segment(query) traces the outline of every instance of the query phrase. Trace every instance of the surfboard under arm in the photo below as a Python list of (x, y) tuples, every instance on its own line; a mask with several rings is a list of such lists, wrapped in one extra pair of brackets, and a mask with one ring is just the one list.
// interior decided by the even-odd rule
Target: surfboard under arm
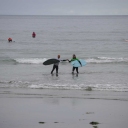
[[(71, 62), (71, 64), (73, 67), (81, 67), (86, 65), (86, 61), (85, 60), (79, 59), (79, 61), (77, 60)], [(81, 61), (79, 62), (79, 61)], [(81, 64), (80, 63), (81, 63)]]
[(55, 59), (50, 59), (46, 60), (43, 64), (44, 65), (49, 65), (54, 64), (60, 62), (59, 60)]

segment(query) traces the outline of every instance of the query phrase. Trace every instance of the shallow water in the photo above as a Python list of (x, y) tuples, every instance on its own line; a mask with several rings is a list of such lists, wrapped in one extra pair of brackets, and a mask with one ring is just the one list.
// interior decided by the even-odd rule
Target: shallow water
[[(128, 31), (128, 16), (0, 16), (0, 82), (0, 87), (9, 88), (25, 88), (40, 89), (44, 88), (49, 89), (76, 89), (85, 90), (89, 88), (93, 90), (104, 91), (119, 91), (128, 92), (128, 78), (127, 80), (128, 72), (128, 39), (127, 35)], [(80, 72), (78, 76), (71, 74), (72, 66), (67, 62), (61, 62), (59, 68), (59, 76), (51, 76), (50, 73), (52, 69), (52, 65), (50, 66), (45, 66), (41, 64), (45, 61), (50, 58), (56, 58), (59, 53), (62, 59), (71, 59), (74, 53), (76, 54), (77, 58), (86, 60), (87, 64), (85, 67), (79, 68), (79, 72)], [(7, 40), (10, 36), (13, 39), (13, 43), (8, 43)], [(32, 38), (31, 35), (34, 30), (36, 34), (36, 38)]]

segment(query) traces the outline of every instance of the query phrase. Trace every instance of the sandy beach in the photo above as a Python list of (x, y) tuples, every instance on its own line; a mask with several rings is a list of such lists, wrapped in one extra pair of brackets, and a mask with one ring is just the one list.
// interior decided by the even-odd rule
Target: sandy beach
[[(51, 15), (34, 15), (35, 13), (31, 15), (25, 15), (29, 11), (28, 7), (34, 9), (36, 3), (47, 6), (38, 2), (32, 2), (34, 6), (30, 6), (30, 4), (27, 0), (28, 5), (26, 12), (23, 7), (25, 14), (19, 16), (19, 13), (10, 15), (0, 15), (0, 128), (128, 128), (128, 41), (128, 15), (113, 15), (111, 12), (110, 15), (53, 15), (49, 13)], [(52, 76), (51, 71), (54, 65), (42, 65), (46, 60), (56, 58), (59, 54), (61, 60), (71, 60), (73, 56), (75, 54), (77, 58), (86, 61), (86, 65), (79, 67), (79, 74), (72, 74), (73, 65), (67, 61), (61, 62), (60, 61), (58, 75), (57, 77), (55, 69)], [(18, 1), (13, 4), (11, 0), (11, 4), (15, 9), (22, 11), (15, 5), (17, 4), (21, 6)], [(76, 9), (79, 3), (81, 4), (80, 8), (87, 4), (86, 0), (85, 0), (83, 5), (79, 1), (75, 7)], [(4, 0), (5, 10), (11, 11), (12, 9), (8, 9), (6, 0)], [(36, 38), (32, 37), (32, 32), (36, 32)], [(12, 38), (12, 42), (8, 42), (8, 38)], [(38, 11), (44, 13), (38, 9), (34, 12)], [(98, 6), (101, 2), (97, 2)], [(68, 0), (68, 7), (70, 2)], [(117, 8), (119, 12), (121, 9)], [(107, 1), (105, 2), (113, 4)], [(71, 5), (75, 2), (73, 1)], [(2, 6), (2, 1), (0, 5)]]
[[(43, 89), (34, 89), (14, 88), (1, 88), (0, 93), (0, 128), (56, 128), (93, 128), (126, 128), (128, 125), (128, 110), (127, 112), (128, 104), (128, 93), (123, 92), (99, 91), (95, 91), (73, 90), (65, 90)], [(89, 123), (92, 122), (98, 122), (94, 125)]]

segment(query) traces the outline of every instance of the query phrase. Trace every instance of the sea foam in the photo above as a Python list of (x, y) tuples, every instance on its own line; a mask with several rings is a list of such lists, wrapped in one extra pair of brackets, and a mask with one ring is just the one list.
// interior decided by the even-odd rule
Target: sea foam
[(41, 64), (48, 59), (44, 58), (18, 58), (20, 59), (16, 59), (15, 58), (16, 62), (23, 64)]

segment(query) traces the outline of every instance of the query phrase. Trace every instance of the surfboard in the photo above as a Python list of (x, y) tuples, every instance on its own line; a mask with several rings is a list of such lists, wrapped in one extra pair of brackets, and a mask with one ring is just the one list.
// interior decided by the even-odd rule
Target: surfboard
[[(81, 59), (80, 58), (78, 62), (77, 60), (71, 62), (71, 65), (74, 67), (80, 67), (85, 66), (86, 65), (86, 61)], [(79, 62), (80, 60), (81, 64)], [(83, 66), (81, 66), (81, 65), (82, 65)]]
[(50, 59), (46, 60), (43, 64), (44, 65), (48, 65), (60, 62), (59, 60), (55, 59)]

